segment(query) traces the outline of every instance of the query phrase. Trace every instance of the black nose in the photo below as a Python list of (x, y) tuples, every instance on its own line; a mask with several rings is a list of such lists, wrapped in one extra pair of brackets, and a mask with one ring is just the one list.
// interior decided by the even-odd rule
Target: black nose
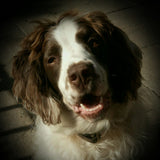
[(95, 72), (95, 70), (92, 64), (90, 63), (83, 62), (79, 62), (79, 63), (74, 64), (69, 67), (68, 71), (68, 75), (70, 84), (80, 90), (83, 90), (87, 88), (90, 84), (97, 76)]

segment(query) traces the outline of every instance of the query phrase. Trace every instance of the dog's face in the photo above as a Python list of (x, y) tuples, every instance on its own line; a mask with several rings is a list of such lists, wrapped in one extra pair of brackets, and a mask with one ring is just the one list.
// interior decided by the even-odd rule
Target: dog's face
[(24, 41), (23, 48), (15, 58), (13, 66), (13, 75), (15, 79), (13, 90), (16, 96), (20, 98), (46, 121), (50, 123), (54, 123), (53, 117), (63, 112), (61, 106), (53, 109), (53, 103), (57, 105), (61, 103), (70, 110), (85, 119), (96, 120), (101, 119), (105, 116), (108, 109), (115, 103), (127, 103), (127, 100), (136, 99), (137, 91), (141, 84), (140, 65), (141, 67), (141, 54), (138, 48), (127, 37), (122, 31), (109, 22), (108, 18), (102, 12), (94, 12), (81, 17), (70, 14), (63, 16), (59, 19), (57, 23), (51, 22), (41, 23), (35, 32), (31, 33)]
[[(47, 76), (53, 87), (57, 86), (58, 89), (63, 97), (63, 101), (66, 105), (68, 107), (85, 118), (94, 118), (98, 116), (100, 112), (108, 107), (108, 89), (107, 74), (106, 70), (97, 60), (97, 56), (91, 51), (101, 44), (98, 44), (97, 39), (100, 38), (94, 30), (89, 34), (89, 29), (84, 26), (80, 26), (77, 22), (72, 19), (63, 19), (56, 27), (54, 30), (51, 30), (51, 37), (46, 47), (47, 49), (44, 54), (44, 66)], [(98, 54), (103, 54), (102, 52)]]

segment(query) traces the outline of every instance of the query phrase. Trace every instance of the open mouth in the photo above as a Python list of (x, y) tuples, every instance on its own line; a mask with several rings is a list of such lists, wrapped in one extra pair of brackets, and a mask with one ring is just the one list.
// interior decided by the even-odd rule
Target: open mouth
[(107, 96), (95, 96), (91, 94), (89, 94), (84, 96), (83, 96), (80, 101), (81, 102), (73, 107), (74, 112), (75, 112), (81, 115), (82, 117), (87, 118), (94, 118), (98, 116), (105, 110), (110, 106), (110, 97), (108, 93)]

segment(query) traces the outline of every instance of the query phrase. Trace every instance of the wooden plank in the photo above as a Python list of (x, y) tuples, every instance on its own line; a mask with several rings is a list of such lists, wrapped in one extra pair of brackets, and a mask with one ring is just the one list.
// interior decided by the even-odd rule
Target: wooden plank
[(2, 147), (1, 148), (1, 155), (3, 155), (3, 158), (8, 160), (11, 159), (22, 159), (26, 157), (27, 158), (31, 158), (31, 157), (33, 154), (33, 149), (32, 151), (33, 145), (33, 140), (34, 130), (30, 129), (30, 130), (22, 132), (17, 132), (19, 133), (9, 135), (4, 137), (0, 139), (0, 143)]
[(27, 113), (23, 108), (15, 108), (15, 109), (2, 112), (0, 112), (0, 130), (1, 132), (16, 128), (29, 125), (33, 124), (33, 121), (32, 120)]

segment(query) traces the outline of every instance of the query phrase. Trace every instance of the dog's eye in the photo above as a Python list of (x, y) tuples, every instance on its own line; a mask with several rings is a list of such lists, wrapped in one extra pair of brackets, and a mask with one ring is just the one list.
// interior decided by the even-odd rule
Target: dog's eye
[(52, 56), (48, 58), (48, 63), (50, 64), (54, 62), (55, 62), (56, 59), (57, 58)]
[(94, 39), (92, 38), (88, 40), (88, 42), (89, 46), (93, 48), (97, 48), (99, 45), (99, 43), (97, 39)]

